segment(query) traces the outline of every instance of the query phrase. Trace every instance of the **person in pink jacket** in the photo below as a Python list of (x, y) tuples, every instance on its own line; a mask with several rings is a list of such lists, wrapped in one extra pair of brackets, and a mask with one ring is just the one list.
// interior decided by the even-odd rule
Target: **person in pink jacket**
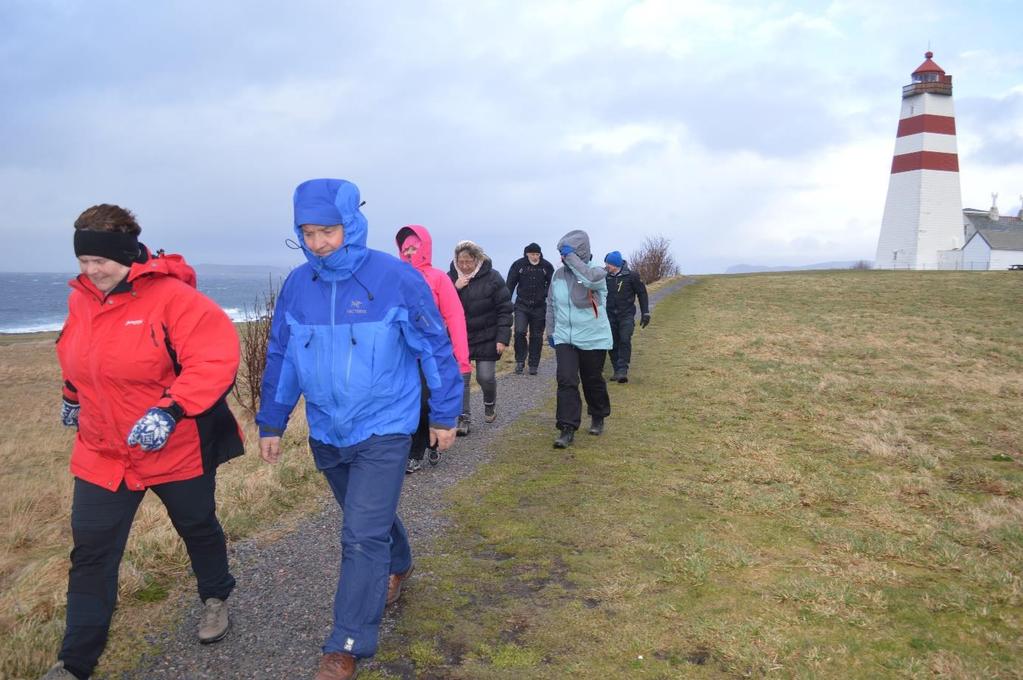
[[(462, 374), (471, 372), (464, 310), (454, 286), (446, 273), (432, 266), (432, 239), (427, 229), (420, 225), (407, 225), (398, 230), (395, 238), (400, 258), (409, 263), (423, 276), (433, 294), (434, 301), (445, 323), (453, 348), (454, 357)], [(420, 470), (425, 451), (429, 444), (429, 429), (427, 401), (429, 392), (424, 379), (422, 383), (422, 403), (419, 427), (413, 436), (406, 473), (411, 473)]]

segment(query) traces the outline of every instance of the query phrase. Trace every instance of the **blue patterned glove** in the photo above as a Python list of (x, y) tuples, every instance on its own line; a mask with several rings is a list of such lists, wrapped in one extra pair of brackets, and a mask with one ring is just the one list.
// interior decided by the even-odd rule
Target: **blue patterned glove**
[(566, 257), (575, 251), (573, 247), (569, 245), (565, 244), (559, 248), (559, 252), (562, 257)]
[(80, 404), (71, 402), (63, 397), (62, 402), (60, 418), (63, 426), (68, 427), (78, 428), (79, 422)]
[(550, 347), (553, 348), (555, 347), (555, 341), (553, 337), (554, 336), (548, 336), (547, 340)]
[(144, 451), (155, 451), (164, 447), (176, 425), (176, 420), (169, 412), (161, 408), (153, 407), (148, 410), (145, 415), (136, 422), (128, 436), (127, 443), (130, 447), (137, 445)]

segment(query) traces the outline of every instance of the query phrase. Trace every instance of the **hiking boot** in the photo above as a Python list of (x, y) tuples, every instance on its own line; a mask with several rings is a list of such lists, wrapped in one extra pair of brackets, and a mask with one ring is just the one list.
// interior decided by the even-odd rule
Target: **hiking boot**
[(496, 419), (496, 403), (488, 404), (484, 403), (484, 414), (485, 422), (490, 423), (494, 422)]
[(570, 427), (562, 427), (560, 436), (554, 441), (553, 447), (561, 449), (567, 448), (572, 444), (574, 437), (574, 429)]
[(405, 473), (410, 474), (414, 473), (418, 471), (422, 468), (422, 461), (414, 458), (409, 458), (407, 462)]
[(470, 418), (468, 414), (463, 414), (458, 417), (457, 425), (456, 436), (467, 436), (470, 431)]
[(69, 671), (65, 669), (62, 661), (59, 661), (52, 666), (40, 680), (77, 680), (76, 676)]
[(617, 382), (623, 384), (628, 382), (628, 377), (627, 372), (623, 370), (617, 379)]
[(217, 598), (208, 598), (204, 603), (198, 633), (199, 641), (203, 644), (208, 644), (216, 642), (224, 638), (228, 632), (229, 626), (228, 607), (226, 602)]
[(588, 431), (591, 435), (599, 436), (603, 432), (604, 428), (604, 418), (595, 416), (591, 416), (591, 424)]
[(519, 375), (523, 374), (524, 368), (524, 362), (516, 362), (515, 368), (514, 370), (515, 374)]
[(615, 368), (613, 374), (610, 379), (613, 382), (620, 382), (620, 378), (623, 378), (624, 372), (617, 368)]
[(388, 587), (386, 605), (390, 605), (396, 602), (400, 598), (402, 589), (402, 584), (412, 573), (414, 569), (414, 562), (405, 573), (399, 574), (390, 574), (388, 578)]
[(537, 375), (538, 371), (538, 367), (536, 366), (530, 366), (528, 370), (530, 376), (531, 375)]
[(327, 652), (321, 657), (317, 673), (314, 677), (314, 680), (354, 680), (358, 673), (356, 658), (350, 654), (339, 652)]

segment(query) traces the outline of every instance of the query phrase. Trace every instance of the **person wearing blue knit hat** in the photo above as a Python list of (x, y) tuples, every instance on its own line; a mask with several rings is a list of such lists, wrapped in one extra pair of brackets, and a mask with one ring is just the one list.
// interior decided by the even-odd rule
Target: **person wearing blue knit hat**
[(333, 627), (323, 647), (316, 680), (349, 680), (357, 675), (357, 661), (375, 654), (384, 607), (398, 600), (403, 582), (414, 569), (408, 537), (397, 511), (411, 439), (420, 422), (421, 371), (429, 390), (429, 423), (431, 444), (443, 451), (451, 446), (462, 401), (462, 382), (445, 326), (426, 281), (416, 270), (394, 256), (366, 247), (368, 227), (356, 185), (341, 179), (316, 179), (299, 184), (294, 194), (294, 230), (307, 262), (293, 270), (281, 288), (272, 323), (257, 423), (262, 458), (272, 465), (282, 456), (281, 439), (299, 397), (304, 395), (311, 453), (343, 511), (341, 572), (335, 598)]
[(649, 323), (651, 318), (647, 290), (639, 274), (629, 269), (624, 259), (619, 251), (611, 251), (604, 257), (608, 292), (606, 306), (614, 343), (609, 355), (614, 371), (611, 381), (621, 383), (628, 383), (628, 373), (631, 356), (631, 339), (634, 331), (636, 310), (635, 301), (638, 296), (641, 315), (640, 326), (644, 329)]

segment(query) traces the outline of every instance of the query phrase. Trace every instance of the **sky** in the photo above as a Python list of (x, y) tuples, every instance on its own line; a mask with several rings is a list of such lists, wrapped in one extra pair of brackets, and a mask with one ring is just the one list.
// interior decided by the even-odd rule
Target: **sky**
[(901, 103), (901, 91), (928, 48), (954, 81), (963, 207), (988, 208), (994, 191), (1002, 214), (1017, 214), (1023, 189), (1023, 55), (1016, 0), (965, 3), (936, 1), (751, 2), (658, 0), (242, 1), (3, 0), (0, 17), (0, 271), (73, 271), (72, 225), (79, 212), (96, 203), (115, 203), (136, 212), (148, 246), (181, 253), (194, 263), (292, 266), (303, 259), (284, 242), (292, 233), (291, 197), (295, 184), (313, 177), (345, 177), (360, 186), (370, 227), (369, 246), (394, 253), (393, 235), (404, 223), (424, 224), (434, 236), (434, 265), (446, 269), (457, 240), (474, 239), (503, 271), (535, 240), (554, 262), (558, 237), (577, 227), (588, 231), (596, 255), (617, 249), (628, 257), (648, 237), (667, 237), (683, 273), (714, 273), (740, 263), (783, 266), (874, 258)]

